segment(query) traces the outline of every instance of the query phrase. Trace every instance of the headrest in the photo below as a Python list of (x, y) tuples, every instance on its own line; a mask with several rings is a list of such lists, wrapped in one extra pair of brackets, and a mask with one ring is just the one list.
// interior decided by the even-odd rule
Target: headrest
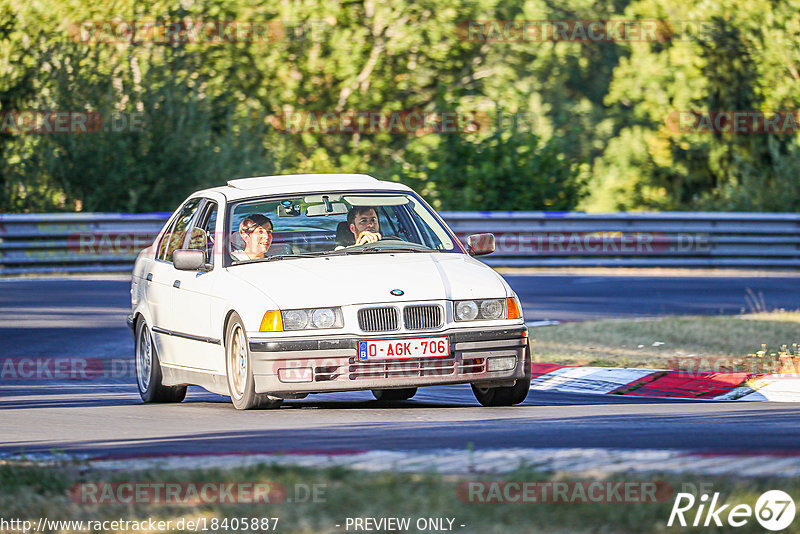
[(351, 231), (349, 225), (346, 220), (338, 223), (336, 231), (336, 241), (337, 245), (344, 246), (350, 246), (355, 245), (355, 237)]

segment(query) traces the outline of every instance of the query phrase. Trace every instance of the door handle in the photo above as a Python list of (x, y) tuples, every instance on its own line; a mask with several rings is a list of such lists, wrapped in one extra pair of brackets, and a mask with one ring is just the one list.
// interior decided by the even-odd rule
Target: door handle
[(180, 280), (175, 280), (173, 284), (173, 287), (176, 288), (180, 288)]
[(152, 273), (148, 273), (146, 277), (147, 282), (148, 281), (152, 281), (153, 277)]

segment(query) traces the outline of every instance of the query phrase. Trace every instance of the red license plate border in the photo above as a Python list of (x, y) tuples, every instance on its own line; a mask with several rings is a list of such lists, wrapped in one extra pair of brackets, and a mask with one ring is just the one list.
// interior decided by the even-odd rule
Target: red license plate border
[[(450, 341), (449, 336), (427, 336), (423, 337), (386, 339), (363, 339), (358, 341), (358, 361), (364, 362), (369, 361), (379, 361), (396, 360), (421, 359), (446, 358), (450, 356)], [(413, 355), (405, 356), (389, 355), (381, 357), (379, 356), (370, 357), (368, 351), (368, 343), (392, 343), (413, 342), (416, 341), (433, 341), (438, 342), (443, 340), (446, 344), (446, 352), (442, 354)]]

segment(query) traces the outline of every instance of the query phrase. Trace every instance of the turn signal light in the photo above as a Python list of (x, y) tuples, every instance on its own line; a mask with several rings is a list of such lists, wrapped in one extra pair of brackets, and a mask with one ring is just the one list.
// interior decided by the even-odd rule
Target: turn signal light
[(506, 298), (507, 316), (508, 319), (518, 319), (522, 317), (521, 312), (517, 303), (516, 299), (512, 297)]
[(280, 311), (270, 310), (265, 313), (262, 319), (259, 330), (261, 332), (279, 332), (284, 330), (283, 325), (282, 316)]

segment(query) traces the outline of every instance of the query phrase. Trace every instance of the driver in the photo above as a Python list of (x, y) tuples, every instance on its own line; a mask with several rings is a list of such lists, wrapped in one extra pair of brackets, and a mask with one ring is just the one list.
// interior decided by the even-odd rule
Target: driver
[(347, 220), (349, 227), (355, 238), (355, 245), (361, 245), (370, 243), (374, 243), (382, 239), (379, 227), (379, 222), (376, 208), (367, 206), (354, 206), (348, 213)]
[(273, 227), (270, 219), (262, 214), (252, 214), (243, 219), (239, 228), (239, 233), (245, 244), (245, 250), (231, 252), (232, 258), (237, 261), (243, 261), (264, 258), (272, 242), (273, 237)]

